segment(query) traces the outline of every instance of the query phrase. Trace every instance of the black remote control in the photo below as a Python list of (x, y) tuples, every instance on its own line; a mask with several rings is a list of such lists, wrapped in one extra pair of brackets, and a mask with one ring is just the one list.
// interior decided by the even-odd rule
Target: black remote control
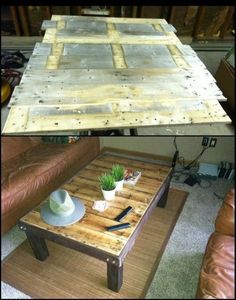
[(129, 205), (125, 210), (120, 213), (114, 220), (117, 221), (121, 221), (132, 209), (131, 205), (130, 207)]
[(106, 228), (107, 231), (113, 231), (126, 228), (131, 227), (130, 223), (123, 223), (121, 224), (115, 225), (107, 227)]

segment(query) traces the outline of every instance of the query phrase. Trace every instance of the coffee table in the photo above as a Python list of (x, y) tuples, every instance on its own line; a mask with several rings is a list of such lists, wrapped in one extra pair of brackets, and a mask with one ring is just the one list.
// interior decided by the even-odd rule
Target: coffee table
[[(75, 224), (63, 227), (57, 227), (46, 224), (40, 217), (40, 209), (44, 202), (20, 219), (19, 226), (25, 232), (36, 258), (43, 261), (50, 255), (46, 244), (45, 239), (51, 240), (62, 245), (76, 250), (101, 260), (107, 263), (107, 285), (109, 289), (118, 292), (122, 285), (123, 275), (123, 264), (127, 255), (132, 248), (138, 235), (153, 209), (157, 206), (164, 207), (166, 202), (172, 173), (172, 168), (146, 156), (142, 155), (135, 155), (120, 153), (112, 151), (105, 151), (96, 158), (85, 167), (75, 176), (61, 187), (69, 192), (71, 196), (77, 197), (85, 204), (86, 210), (85, 216)], [(108, 201), (109, 207), (103, 212), (98, 212), (92, 208), (94, 201), (102, 199), (102, 193), (100, 189), (98, 178), (103, 172), (109, 171), (114, 163), (122, 164), (126, 168), (130, 168), (141, 171), (142, 174), (135, 186), (125, 185), (121, 191), (117, 192), (114, 200)], [(132, 227), (110, 232), (105, 227), (129, 222)], [(132, 206), (132, 211), (120, 222), (114, 221), (114, 218), (124, 210), (128, 206)]]

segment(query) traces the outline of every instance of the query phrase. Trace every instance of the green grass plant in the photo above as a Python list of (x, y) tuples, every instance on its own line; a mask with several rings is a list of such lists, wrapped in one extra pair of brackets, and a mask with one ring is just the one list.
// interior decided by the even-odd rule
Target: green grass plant
[(111, 173), (115, 180), (115, 181), (119, 181), (123, 180), (124, 176), (125, 169), (122, 165), (116, 164), (115, 163), (112, 167)]
[(116, 187), (114, 178), (111, 174), (107, 173), (102, 174), (99, 178), (100, 184), (102, 189), (108, 191), (115, 189), (115, 187)]

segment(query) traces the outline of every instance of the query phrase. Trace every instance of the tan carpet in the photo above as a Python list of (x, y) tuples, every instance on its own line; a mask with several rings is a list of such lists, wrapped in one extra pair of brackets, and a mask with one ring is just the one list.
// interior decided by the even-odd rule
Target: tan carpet
[(103, 262), (74, 250), (66, 248), (49, 241), (47, 241), (50, 254), (46, 261), (42, 262), (35, 259), (27, 240), (2, 261), (2, 280), (7, 283), (34, 298), (43, 298), (47, 299), (54, 298), (114, 298), (144, 298), (169, 238), (179, 216), (188, 194), (189, 193), (174, 189), (170, 189), (169, 195), (166, 208), (156, 208), (145, 225), (138, 238), (132, 250), (127, 257), (124, 264), (124, 279), (122, 287), (118, 293), (113, 292), (106, 287), (106, 264)]

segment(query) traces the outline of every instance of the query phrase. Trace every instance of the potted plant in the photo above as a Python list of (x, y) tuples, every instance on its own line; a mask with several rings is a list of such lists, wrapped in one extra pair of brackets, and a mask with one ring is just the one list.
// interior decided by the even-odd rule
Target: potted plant
[(112, 167), (111, 173), (115, 181), (116, 186), (116, 190), (119, 191), (123, 188), (124, 181), (124, 177), (125, 169), (124, 167), (118, 164), (114, 164)]
[(102, 192), (105, 200), (113, 200), (115, 198), (115, 194), (116, 188), (115, 181), (112, 175), (107, 173), (104, 173), (99, 179), (101, 187)]

